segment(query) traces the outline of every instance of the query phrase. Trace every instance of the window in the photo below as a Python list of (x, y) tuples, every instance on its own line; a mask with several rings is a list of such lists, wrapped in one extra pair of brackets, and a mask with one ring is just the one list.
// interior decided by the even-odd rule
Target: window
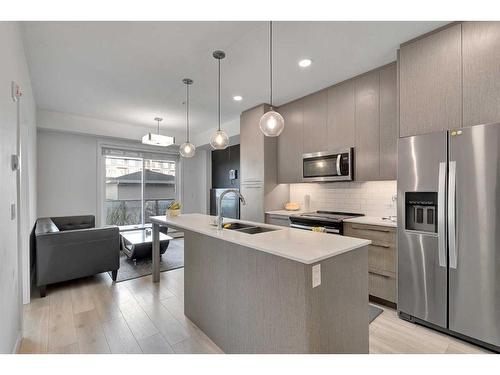
[(116, 225), (120, 226), (148, 224), (151, 216), (163, 215), (172, 201), (176, 199), (176, 174), (177, 160), (166, 160), (168, 155), (122, 151), (103, 148), (105, 171), (105, 185), (103, 215), (103, 221), (108, 225)]

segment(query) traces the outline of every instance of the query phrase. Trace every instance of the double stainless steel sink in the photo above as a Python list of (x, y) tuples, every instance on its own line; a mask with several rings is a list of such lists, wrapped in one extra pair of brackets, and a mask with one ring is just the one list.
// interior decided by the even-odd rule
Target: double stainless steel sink
[(262, 227), (253, 225), (245, 224), (237, 222), (232, 222), (234, 223), (227, 223), (223, 225), (223, 229), (233, 230), (244, 233), (251, 234), (256, 234), (268, 232), (278, 230), (278, 229), (266, 227)]

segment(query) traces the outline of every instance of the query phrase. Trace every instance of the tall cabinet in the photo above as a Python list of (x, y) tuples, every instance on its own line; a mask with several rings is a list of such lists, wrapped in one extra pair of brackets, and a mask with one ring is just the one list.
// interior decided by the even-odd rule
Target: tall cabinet
[(242, 113), (240, 118), (240, 191), (249, 204), (241, 205), (240, 212), (240, 216), (242, 220), (261, 222), (265, 222), (265, 211), (282, 209), (289, 196), (289, 189), (288, 185), (278, 185), (277, 180), (277, 138), (265, 137), (261, 131), (259, 125), (259, 121), (262, 115), (269, 109), (269, 105), (263, 104)]

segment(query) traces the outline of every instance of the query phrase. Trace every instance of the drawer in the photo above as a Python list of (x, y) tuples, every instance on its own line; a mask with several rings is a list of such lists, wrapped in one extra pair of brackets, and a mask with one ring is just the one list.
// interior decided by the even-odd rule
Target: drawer
[(396, 303), (396, 279), (393, 277), (387, 275), (383, 275), (371, 272), (369, 272), (369, 294), (376, 297), (395, 303)]
[(396, 272), (396, 250), (394, 245), (388, 243), (377, 241), (372, 241), (372, 243), (368, 248), (368, 261), (369, 269), (384, 271), (383, 273), (389, 273), (395, 276)]
[(349, 223), (344, 223), (344, 235), (359, 238), (368, 239), (374, 241), (387, 243), (395, 245), (396, 241), (396, 232), (395, 228), (381, 226), (361, 224)]

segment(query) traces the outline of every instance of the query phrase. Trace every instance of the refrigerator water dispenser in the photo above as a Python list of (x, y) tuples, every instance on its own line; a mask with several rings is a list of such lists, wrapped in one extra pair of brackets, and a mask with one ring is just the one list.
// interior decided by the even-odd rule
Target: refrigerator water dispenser
[(422, 232), (437, 233), (437, 199), (438, 195), (437, 192), (405, 192), (405, 218), (406, 230), (410, 230)]

